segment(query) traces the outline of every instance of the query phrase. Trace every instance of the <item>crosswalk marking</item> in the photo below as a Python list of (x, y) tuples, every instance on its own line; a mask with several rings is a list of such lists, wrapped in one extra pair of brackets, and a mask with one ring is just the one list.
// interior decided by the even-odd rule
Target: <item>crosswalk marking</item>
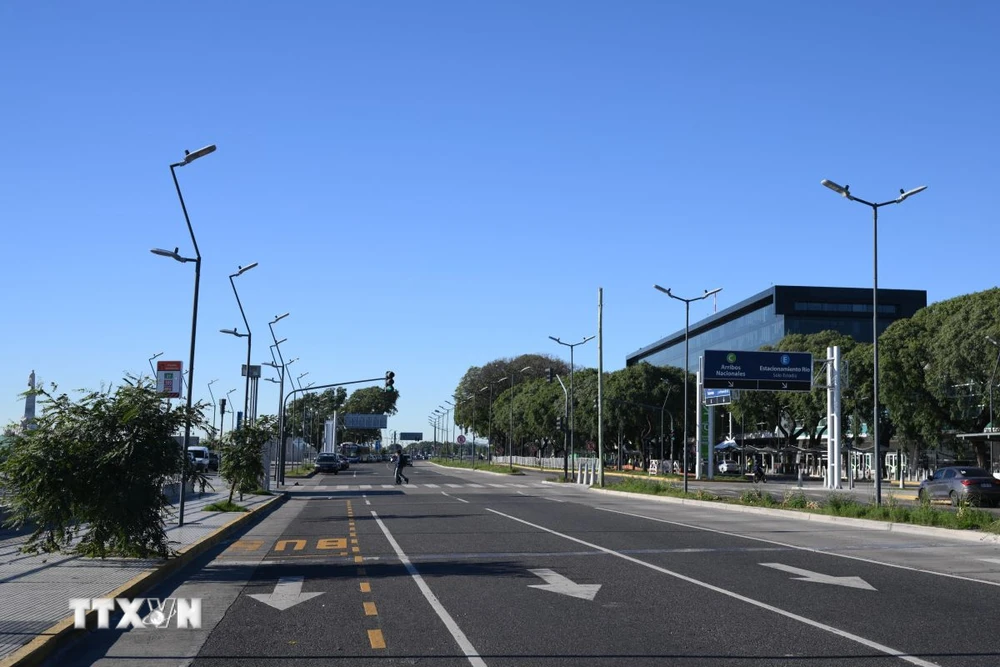
[(521, 489), (536, 488), (546, 488), (546, 484), (536, 483), (527, 484), (517, 483), (489, 483), (485, 485), (476, 483), (457, 484), (453, 483), (440, 484), (426, 483), (419, 484), (411, 483), (400, 486), (391, 484), (371, 485), (319, 485), (301, 488), (316, 491), (345, 491), (370, 490), (376, 487), (387, 489), (399, 488), (414, 489), (420, 488), (437, 489), (443, 486), (456, 489), (465, 488), (484, 489), (488, 487), (502, 489), (517, 488)]

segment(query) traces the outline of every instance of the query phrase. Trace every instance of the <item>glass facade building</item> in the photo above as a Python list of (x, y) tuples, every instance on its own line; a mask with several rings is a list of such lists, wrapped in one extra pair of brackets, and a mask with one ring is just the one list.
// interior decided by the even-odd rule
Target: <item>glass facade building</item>
[[(698, 358), (706, 349), (743, 350), (757, 350), (763, 346), (776, 344), (787, 334), (809, 334), (831, 329), (847, 335), (860, 342), (872, 343), (872, 290), (868, 288), (814, 287), (800, 286), (772, 286), (766, 290), (698, 322), (692, 322), (690, 326), (689, 348), (690, 372), (698, 371)], [(927, 305), (926, 291), (879, 289), (879, 333), (895, 321), (909, 317)], [(685, 331), (682, 329), (626, 356), (626, 366), (646, 362), (659, 366), (683, 367)]]

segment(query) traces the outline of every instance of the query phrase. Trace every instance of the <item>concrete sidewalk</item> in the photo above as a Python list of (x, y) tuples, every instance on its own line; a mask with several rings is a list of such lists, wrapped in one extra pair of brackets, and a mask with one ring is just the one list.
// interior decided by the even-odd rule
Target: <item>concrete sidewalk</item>
[(72, 629), (72, 615), (67, 604), (70, 598), (134, 597), (154, 584), (158, 576), (182, 566), (269, 507), (284, 499), (284, 495), (264, 496), (245, 496), (241, 505), (251, 510), (245, 513), (228, 513), (205, 511), (207, 505), (228, 499), (228, 488), (202, 494), (194, 493), (185, 498), (185, 526), (177, 527), (176, 506), (172, 506), (174, 513), (167, 521), (166, 532), (172, 548), (179, 556), (168, 559), (141, 559), (108, 558), (103, 560), (59, 553), (31, 555), (20, 552), (31, 531), (0, 531), (0, 637), (0, 667), (32, 664)]

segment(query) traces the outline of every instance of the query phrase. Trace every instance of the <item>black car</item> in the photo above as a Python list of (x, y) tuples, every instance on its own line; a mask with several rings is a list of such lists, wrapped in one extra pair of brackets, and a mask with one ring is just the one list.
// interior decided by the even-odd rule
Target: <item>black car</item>
[(337, 454), (320, 454), (316, 460), (316, 466), (317, 472), (338, 474), (341, 468), (341, 463)]

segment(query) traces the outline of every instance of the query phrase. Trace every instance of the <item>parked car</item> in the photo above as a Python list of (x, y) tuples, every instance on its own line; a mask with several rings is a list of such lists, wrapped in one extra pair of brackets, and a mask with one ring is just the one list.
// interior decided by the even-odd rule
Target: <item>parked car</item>
[(741, 474), (742, 469), (739, 463), (734, 461), (722, 461), (718, 467), (720, 473), (725, 474)]
[(316, 460), (316, 466), (317, 472), (338, 474), (341, 469), (341, 463), (337, 454), (323, 453), (318, 456)]
[(949, 499), (954, 506), (963, 501), (978, 505), (1000, 506), (1000, 482), (989, 472), (981, 468), (969, 466), (950, 466), (937, 469), (932, 477), (922, 481), (918, 490), (918, 497), (922, 500)]

